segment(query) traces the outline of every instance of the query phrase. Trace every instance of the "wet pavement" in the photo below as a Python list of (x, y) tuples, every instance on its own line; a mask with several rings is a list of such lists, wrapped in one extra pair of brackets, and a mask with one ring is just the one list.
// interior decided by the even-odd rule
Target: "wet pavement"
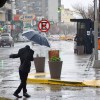
[[(22, 99), (17, 99), (12, 95), (15, 90), (19, 84), (18, 67), (19, 63), (19, 59), (8, 59), (6, 55), (3, 55), (3, 62), (1, 62), (0, 71), (1, 78), (0, 87), (0, 96), (3, 97), (9, 98), (13, 100), (90, 100), (99, 100), (100, 96), (100, 88), (94, 87), (81, 87), (65, 86), (59, 85), (41, 84), (28, 84), (27, 86), (28, 92), (31, 96), (31, 98), (27, 99), (23, 97)], [(57, 42), (52, 41), (51, 43), (52, 47), (51, 48), (54, 49), (59, 49), (60, 51), (60, 56), (63, 62), (63, 64), (61, 76), (61, 80), (70, 81), (76, 81), (81, 82), (79, 81), (89, 80), (100, 79), (100, 69), (95, 69), (91, 67), (93, 66), (88, 66), (89, 60), (91, 56), (92, 55), (78, 55), (74, 54), (73, 47), (73, 41), (55, 41)], [(45, 70), (45, 76), (46, 78), (50, 78), (48, 64), (48, 53), (47, 53), (50, 48), (43, 47), (42, 47), (35, 45), (33, 47), (31, 46), (36, 52), (35, 53), (35, 57), (38, 52), (41, 56), (45, 56), (46, 57)], [(18, 49), (23, 45), (23, 46), (27, 44), (24, 43), (19, 45), (17, 45), (13, 48), (9, 49), (8, 47), (7, 51), (9, 52), (6, 52), (6, 51), (5, 48), (0, 48), (5, 50), (2, 51), (7, 53), (7, 55), (9, 55), (11, 53), (17, 52)], [(34, 77), (36, 75), (36, 71), (34, 66), (34, 62), (32, 62), (32, 68), (31, 73)], [(45, 78), (40, 76), (36, 77), (38, 78)], [(19, 94), (22, 95), (22, 92)], [(31, 45), (30, 42), (29, 44)]]
[[(50, 43), (52, 44), (52, 48), (55, 50), (60, 50), (60, 55), (61, 59), (63, 62), (61, 76), (61, 80), (66, 81), (74, 81), (81, 82), (85, 80), (88, 80), (95, 79), (95, 70), (97, 69), (93, 69), (92, 66), (88, 66), (90, 57), (92, 56), (90, 55), (80, 55), (74, 54), (73, 43), (72, 41), (66, 42), (67, 41), (62, 41), (57, 43), (57, 41), (55, 42)], [(48, 64), (48, 59), (46, 59), (45, 69), (45, 73), (47, 74), (40, 75), (40, 77), (44, 75), (43, 79), (44, 78), (50, 79), (50, 76)], [(36, 76), (35, 72), (34, 71), (32, 76), (31, 74), (30, 77), (31, 77), (35, 78)], [(39, 76), (38, 73), (37, 76)], [(98, 70), (99, 72), (99, 69)]]

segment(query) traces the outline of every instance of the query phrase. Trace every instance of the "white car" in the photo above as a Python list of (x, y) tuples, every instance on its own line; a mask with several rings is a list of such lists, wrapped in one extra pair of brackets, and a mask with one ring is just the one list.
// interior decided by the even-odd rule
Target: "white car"
[(1, 34), (0, 43), (0, 47), (3, 46), (1, 47), (7, 46), (11, 46), (9, 47), (14, 46), (14, 42), (13, 39), (9, 33), (3, 33)]

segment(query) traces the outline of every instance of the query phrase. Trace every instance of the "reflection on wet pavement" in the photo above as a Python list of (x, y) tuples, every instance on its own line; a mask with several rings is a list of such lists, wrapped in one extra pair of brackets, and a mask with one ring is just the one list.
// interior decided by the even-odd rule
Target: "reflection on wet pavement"
[[(63, 61), (62, 75), (62, 79), (71, 80), (76, 80), (80, 81), (94, 79), (100, 79), (100, 69), (95, 69), (90, 66), (89, 68), (86, 68), (87, 63), (90, 56), (91, 55), (81, 55), (77, 56), (77, 55), (73, 53), (73, 42), (65, 41), (59, 41), (61, 42), (55, 41), (57, 42), (50, 42), (52, 43), (52, 47), (54, 49), (59, 49), (61, 58)], [(100, 98), (100, 90), (99, 88), (87, 87), (69, 87), (56, 85), (36, 84), (31, 85), (27, 84), (28, 92), (31, 96), (31, 98), (25, 99), (27, 98), (18, 99), (21, 100), (100, 100), (97, 98)], [(19, 84), (18, 68), (19, 64), (19, 59), (13, 59), (15, 60), (9, 59), (8, 60), (8, 56), (10, 53), (14, 53), (17, 52), (18, 49), (23, 46), (27, 44), (23, 43), (24, 44), (18, 44), (13, 48), (0, 48), (0, 49), (2, 52), (2, 58), (0, 52), (0, 59), (1, 57), (3, 61), (4, 62), (0, 61), (0, 80), (1, 78), (0, 87), (0, 96), (11, 98), (13, 100), (19, 100), (12, 95), (15, 90)], [(51, 48), (47, 48), (34, 46), (35, 47), (31, 47), (36, 51), (35, 53), (35, 57), (38, 52), (40, 55), (44, 55), (47, 59), (45, 60), (48, 61), (48, 55), (47, 51), (51, 49)], [(35, 72), (35, 70), (34, 63), (32, 63), (32, 70), (34, 74)], [(48, 74), (49, 72), (48, 65), (46, 62), (46, 70)], [(34, 76), (37, 78), (40, 76)], [(40, 48), (41, 48), (41, 52), (40, 53)], [(22, 92), (19, 94), (22, 95)], [(44, 77), (44, 75), (40, 77)]]

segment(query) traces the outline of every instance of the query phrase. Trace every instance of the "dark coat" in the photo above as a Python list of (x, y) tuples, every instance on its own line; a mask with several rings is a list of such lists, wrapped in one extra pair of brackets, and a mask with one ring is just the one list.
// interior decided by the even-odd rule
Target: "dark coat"
[(32, 49), (24, 47), (24, 48), (19, 49), (18, 54), (12, 54), (11, 53), (10, 58), (20, 58), (20, 63), (19, 70), (23, 71), (24, 72), (30, 72), (31, 62), (32, 61), (34, 60), (33, 56), (34, 52)]
[(75, 42), (76, 40), (77, 46), (81, 46), (84, 45), (84, 40), (82, 36), (78, 36), (78, 34), (74, 39)]
[(87, 54), (91, 54), (93, 52), (94, 44), (94, 38), (93, 34), (89, 34), (91, 35), (85, 35), (84, 38), (85, 43), (84, 41), (85, 44), (84, 45), (85, 53)]

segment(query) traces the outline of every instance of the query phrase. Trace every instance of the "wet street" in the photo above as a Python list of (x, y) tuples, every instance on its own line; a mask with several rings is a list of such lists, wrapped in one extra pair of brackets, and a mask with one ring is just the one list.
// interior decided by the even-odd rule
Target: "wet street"
[[(0, 0), (0, 59), (0, 100), (100, 100), (100, 0), (41, 0)], [(32, 49), (34, 51), (33, 60), (31, 63), (28, 61), (32, 60), (31, 54), (33, 54)], [(22, 87), (23, 89), (19, 94), (19, 92)], [(24, 72), (30, 72), (28, 75)], [(30, 47), (32, 50), (29, 50), (29, 45)], [(52, 50), (56, 50), (53, 53)], [(15, 58), (19, 56), (21, 58)], [(21, 49), (20, 53), (18, 51)], [(25, 86), (27, 82), (27, 87)], [(31, 98), (24, 98), (29, 97)], [(25, 52), (22, 51), (25, 50)]]
[[(18, 73), (19, 59), (9, 59), (9, 55), (12, 53), (17, 53), (18, 49), (25, 46), (28, 43), (35, 52), (35, 56), (34, 54), (35, 57), (37, 53), (38, 54), (41, 56), (45, 56), (47, 58), (46, 61), (48, 61), (48, 50), (53, 49), (58, 49), (60, 50), (61, 58), (64, 62), (63, 64), (64, 68), (62, 70), (62, 79), (66, 76), (67, 76), (67, 80), (78, 80), (91, 79), (95, 79), (95, 76), (99, 79), (100, 77), (99, 72), (100, 74), (100, 72), (98, 69), (97, 71), (90, 67), (89, 69), (90, 70), (86, 72), (87, 68), (87, 63), (90, 56), (91, 55), (79, 56), (75, 54), (74, 55), (73, 46), (73, 41), (51, 41), (50, 44), (51, 44), (51, 48), (43, 47), (36, 44), (33, 47), (30, 42), (24, 43), (15, 43), (15, 46), (10, 48), (8, 47), (0, 48), (0, 97), (4, 97), (9, 98), (12, 100), (99, 100), (100, 96), (100, 88), (96, 87), (80, 87), (62, 86), (58, 85), (40, 84), (31, 84), (33, 85), (28, 84), (27, 86), (28, 92), (31, 96), (31, 98), (25, 99), (27, 98), (17, 99), (12, 95), (13, 93), (16, 89), (19, 84), (19, 78)], [(34, 63), (32, 61), (32, 70), (30, 71), (35, 71)], [(48, 69), (46, 66), (46, 70), (48, 73)], [(80, 77), (78, 77), (77, 79), (78, 73)], [(14, 77), (16, 74), (17, 76), (18, 77)], [(80, 74), (79, 72), (81, 71), (82, 73)], [(72, 73), (73, 71), (74, 69), (74, 73)], [(21, 94), (19, 95), (22, 95), (22, 91)], [(46, 65), (47, 67), (47, 62)], [(99, 73), (97, 74), (95, 73)], [(79, 62), (76, 62), (77, 61)]]

